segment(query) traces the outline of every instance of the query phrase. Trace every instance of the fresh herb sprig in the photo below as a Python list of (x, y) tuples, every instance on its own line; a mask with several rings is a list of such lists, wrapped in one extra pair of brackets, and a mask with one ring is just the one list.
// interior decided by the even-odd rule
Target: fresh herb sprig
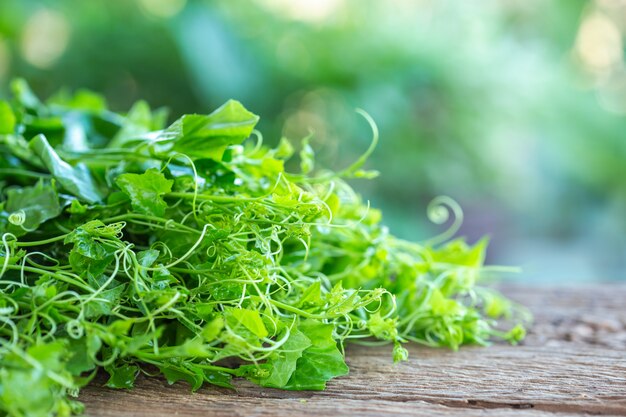
[[(394, 238), (380, 222), (382, 214), (362, 201), (345, 179), (377, 175), (361, 168), (379, 139), (374, 123), (363, 113), (375, 132), (371, 147), (356, 163), (338, 172), (315, 169), (313, 150), (305, 140), (299, 154), (300, 172), (285, 172), (285, 162), (295, 154), (292, 144), (284, 138), (276, 148), (263, 146), (261, 134), (254, 130), (258, 117), (233, 100), (208, 115), (186, 115), (165, 128), (166, 114), (139, 101), (126, 115), (109, 111), (101, 97), (86, 91), (58, 94), (43, 104), (21, 80), (13, 83), (13, 100), (0, 103), (0, 410), (11, 416), (66, 416), (81, 412), (81, 403), (71, 399), (102, 368), (109, 374), (108, 387), (131, 388), (138, 373), (161, 374), (171, 383), (184, 379), (196, 390), (206, 383), (229, 388), (233, 377), (244, 377), (262, 386), (298, 390), (322, 390), (329, 379), (349, 373), (343, 355), (344, 343), (393, 343), (393, 361), (407, 359), (406, 341), (455, 349), (466, 343), (488, 344), (493, 338), (517, 342), (525, 335), (520, 324), (505, 332), (496, 328), (496, 318), (512, 318), (519, 309), (493, 290), (475, 285), (482, 272), (487, 240), (471, 246), (447, 233), (421, 245)], [(433, 220), (444, 221), (456, 204), (441, 198), (428, 209)]]

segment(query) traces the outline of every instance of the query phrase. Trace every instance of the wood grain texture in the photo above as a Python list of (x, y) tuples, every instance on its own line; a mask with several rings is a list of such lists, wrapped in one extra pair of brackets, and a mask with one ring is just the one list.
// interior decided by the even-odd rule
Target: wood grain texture
[(79, 398), (86, 403), (86, 415), (96, 417), (129, 416), (147, 417), (176, 416), (365, 416), (507, 416), (626, 415), (626, 285), (603, 285), (573, 288), (547, 288), (543, 289), (507, 286), (502, 288), (507, 295), (528, 306), (535, 316), (535, 323), (522, 346), (497, 345), (488, 348), (468, 347), (456, 352), (409, 345), (410, 361), (396, 365), (391, 362), (391, 347), (373, 347), (350, 346), (346, 352), (351, 371), (349, 376), (331, 381), (325, 392), (293, 392), (259, 388), (244, 380), (236, 382), (237, 390), (206, 387), (193, 394), (185, 384), (179, 383), (169, 386), (163, 379), (139, 377), (134, 391), (119, 391), (102, 388), (102, 379), (84, 389)]

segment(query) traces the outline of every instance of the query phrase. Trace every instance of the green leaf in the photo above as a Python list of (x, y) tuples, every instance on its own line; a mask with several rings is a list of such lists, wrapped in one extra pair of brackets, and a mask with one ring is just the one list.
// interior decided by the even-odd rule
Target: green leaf
[(28, 231), (34, 230), (41, 224), (48, 220), (56, 217), (60, 215), (62, 210), (59, 203), (59, 198), (53, 185), (40, 180), (35, 186), (30, 187), (12, 188), (7, 191), (7, 198), (5, 210), (9, 213), (9, 220), (12, 224), (11, 231), (18, 236), (24, 234)]
[(212, 320), (204, 327), (202, 331), (202, 335), (205, 341), (210, 342), (216, 339), (221, 332), (224, 326), (224, 321), (221, 316), (217, 316), (216, 318)]
[(18, 416), (47, 417), (51, 414), (60, 391), (54, 382), (48, 378), (44, 377), (42, 372), (37, 372), (34, 370), (1, 368), (0, 371), (0, 409), (7, 411), (10, 416)]
[(434, 289), (432, 292), (430, 300), (430, 304), (433, 314), (440, 317), (442, 316), (451, 315), (457, 314), (461, 308), (461, 306), (456, 300), (447, 298), (442, 294), (440, 290)]
[(2, 139), (2, 144), (7, 147), (10, 152), (15, 156), (30, 165), (43, 169), (44, 165), (39, 157), (28, 147), (28, 143), (22, 136), (18, 135), (11, 134), (9, 135), (5, 135)]
[(296, 369), (287, 383), (283, 388), (291, 390), (322, 390), (326, 387), (326, 382), (334, 377), (346, 375), (349, 370), (340, 351), (337, 346), (337, 342), (332, 337), (334, 326), (331, 324), (324, 324), (316, 320), (307, 320), (300, 323), (298, 329), (311, 341), (312, 345), (305, 349), (297, 363)]
[(67, 370), (77, 376), (86, 371), (94, 370), (95, 366), (94, 359), (88, 346), (89, 344), (88, 337), (84, 336), (79, 339), (70, 339), (70, 341), (68, 349), (70, 353), (70, 357), (67, 364)]
[(11, 90), (16, 101), (20, 103), (24, 107), (32, 109), (36, 109), (41, 106), (41, 102), (39, 100), (35, 95), (30, 88), (29, 84), (23, 79), (19, 78), (11, 81)]
[(295, 327), (291, 332), (285, 344), (278, 350), (272, 353), (267, 362), (270, 372), (268, 376), (256, 379), (252, 377), (249, 378), (258, 384), (269, 387), (278, 388), (282, 388), (286, 386), (296, 369), (298, 360), (302, 357), (304, 351), (312, 345), (311, 340), (302, 332)]
[(127, 285), (123, 284), (110, 289), (102, 291), (98, 294), (97, 298), (91, 301), (86, 304), (85, 315), (87, 319), (111, 314), (113, 307), (119, 304), (119, 301)]
[(235, 100), (230, 100), (209, 115), (185, 115), (172, 124), (164, 133), (165, 139), (174, 139), (173, 150), (194, 157), (203, 157), (217, 159), (221, 159), (224, 150), (227, 146), (240, 143), (250, 136), (260, 117), (250, 112), (239, 102)]
[(159, 256), (159, 251), (154, 249), (151, 249), (143, 251), (137, 253), (137, 260), (140, 265), (147, 268), (152, 266)]
[(15, 129), (16, 122), (16, 118), (11, 107), (8, 102), (4, 101), (0, 101), (0, 134), (10, 134), (14, 133)]
[(68, 389), (76, 389), (72, 375), (66, 370), (64, 358), (68, 353), (62, 340), (50, 343), (38, 343), (29, 347), (26, 352), (21, 351), (19, 355), (15, 353), (20, 349), (15, 347), (12, 353), (0, 355), (0, 410), (5, 410), (12, 416), (46, 417), (52, 415), (69, 415), (70, 402), (66, 399)]
[(324, 304), (324, 300), (322, 299), (321, 288), (321, 284), (319, 281), (315, 281), (303, 292), (298, 305), (300, 308), (316, 307), (320, 306)]
[[(65, 368), (64, 359), (67, 354), (66, 345), (62, 340), (49, 343), (39, 343), (29, 347), (27, 352), (30, 357), (49, 369), (55, 371), (61, 371)], [(66, 385), (70, 386), (73, 384), (68, 380)]]
[(83, 276), (94, 278), (98, 278), (113, 261), (115, 257), (116, 245), (122, 244), (117, 235), (120, 231), (117, 224), (105, 225), (100, 220), (95, 220), (84, 224), (74, 230), (65, 237), (64, 242), (66, 244), (73, 243), (74, 245), (69, 255), (69, 262), (75, 272)]
[(213, 385), (225, 388), (234, 388), (231, 382), (232, 376), (225, 372), (212, 370), (204, 369), (205, 381)]
[(232, 388), (231, 381), (232, 377), (227, 373), (216, 370), (203, 368), (202, 366), (187, 362), (182, 364), (177, 364), (173, 362), (166, 362), (158, 366), (160, 371), (162, 372), (169, 384), (173, 384), (179, 381), (185, 381), (189, 383), (193, 391), (197, 391), (205, 381), (214, 385), (226, 388)]
[(40, 158), (44, 165), (53, 176), (65, 190), (80, 199), (89, 203), (94, 203), (99, 202), (103, 199), (103, 195), (97, 187), (88, 169), (82, 164), (78, 164), (74, 167), (62, 160), (48, 142), (44, 136), (40, 134), (34, 137), (29, 143), (29, 147)]
[(226, 311), (227, 315), (234, 317), (237, 321), (251, 332), (260, 338), (264, 338), (268, 336), (268, 332), (258, 311), (241, 308), (228, 308)]
[(69, 208), (67, 208), (67, 212), (73, 214), (83, 214), (87, 212), (88, 207), (85, 205), (81, 203), (76, 199), (72, 199), (71, 203)]
[(121, 128), (107, 145), (107, 148), (115, 148), (124, 147), (142, 141), (144, 135), (152, 131), (162, 129), (167, 117), (167, 111), (160, 109), (152, 112), (147, 102), (143, 101), (138, 101), (132, 107), (126, 116)]
[(172, 363), (167, 363), (158, 367), (163, 374), (170, 385), (182, 380), (188, 382), (191, 386), (193, 391), (198, 390), (202, 385), (205, 379), (204, 371), (198, 367), (191, 364), (185, 364), (184, 366), (176, 365)]
[(129, 173), (118, 176), (115, 181), (120, 188), (131, 200), (132, 207), (137, 211), (144, 214), (159, 216), (163, 216), (167, 207), (167, 203), (163, 200), (162, 195), (171, 191), (173, 181), (165, 178), (165, 176), (156, 169), (152, 168), (141, 174), (135, 174)]
[(138, 374), (139, 370), (137, 366), (124, 363), (118, 366), (114, 365), (106, 366), (105, 369), (110, 376), (106, 384), (106, 387), (120, 389), (128, 389), (133, 388), (135, 380)]
[(210, 356), (210, 352), (207, 348), (207, 346), (199, 336), (194, 338), (185, 340), (183, 343), (173, 348), (169, 355), (173, 357), (185, 357), (204, 358)]

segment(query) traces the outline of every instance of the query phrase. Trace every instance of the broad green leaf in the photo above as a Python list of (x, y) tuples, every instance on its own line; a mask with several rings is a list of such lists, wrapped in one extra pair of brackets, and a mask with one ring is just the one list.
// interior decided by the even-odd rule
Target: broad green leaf
[(54, 382), (44, 376), (42, 372), (38, 372), (33, 369), (9, 369), (4, 367), (0, 369), (0, 409), (7, 411), (9, 415), (19, 416), (46, 417), (51, 414), (57, 399), (59, 388)]
[(236, 319), (237, 321), (251, 332), (260, 338), (264, 338), (268, 336), (268, 332), (258, 311), (241, 308), (230, 308), (226, 310), (228, 314)]
[(126, 287), (125, 283), (112, 288), (102, 291), (98, 294), (97, 298), (87, 303), (85, 311), (85, 318), (89, 319), (91, 318), (109, 315), (111, 314), (114, 307), (119, 304), (119, 301)]
[(67, 390), (76, 387), (72, 375), (67, 371), (64, 359), (68, 353), (62, 340), (50, 343), (38, 343), (29, 347), (26, 352), (20, 352), (20, 356), (14, 352), (7, 355), (0, 355), (0, 410), (6, 410), (9, 415), (35, 417), (46, 417), (60, 413), (64, 410), (69, 411), (69, 403), (66, 398)]
[(172, 124), (164, 133), (163, 138), (174, 140), (173, 150), (196, 158), (201, 157), (220, 159), (226, 147), (235, 144), (239, 144), (249, 137), (260, 117), (246, 110), (243, 105), (235, 100), (230, 100), (209, 115), (185, 115)]
[(156, 169), (152, 168), (141, 174), (135, 174), (129, 173), (118, 176), (115, 181), (122, 191), (131, 199), (131, 203), (134, 209), (141, 213), (158, 216), (163, 216), (167, 207), (166, 202), (162, 199), (163, 194), (170, 192), (173, 184), (173, 180), (169, 180), (161, 173)]
[(241, 297), (242, 292), (243, 288), (242, 284), (237, 282), (220, 282), (221, 280), (213, 278), (212, 281), (215, 281), (206, 289), (214, 299), (220, 301), (224, 301), (235, 300)]
[(297, 362), (302, 356), (304, 351), (312, 345), (311, 340), (302, 332), (295, 327), (291, 332), (289, 337), (283, 346), (279, 349), (272, 353), (268, 359), (267, 364), (270, 374), (266, 377), (257, 379), (253, 378), (248, 378), (261, 385), (276, 388), (282, 388), (287, 385), (297, 366)]
[(159, 366), (159, 369), (166, 378), (169, 384), (173, 384), (181, 380), (189, 383), (193, 391), (197, 391), (205, 381), (214, 385), (227, 388), (232, 388), (231, 381), (232, 377), (227, 373), (215, 370), (205, 369), (201, 366), (191, 363), (184, 363), (180, 365), (171, 362), (167, 362)]
[(461, 306), (456, 300), (447, 298), (437, 289), (433, 289), (430, 300), (430, 304), (433, 314), (440, 316), (454, 315), (458, 313)]
[(327, 381), (335, 377), (348, 374), (348, 368), (345, 362), (343, 355), (337, 346), (337, 342), (333, 339), (332, 335), (334, 327), (332, 324), (324, 324), (316, 320), (308, 320), (301, 322), (298, 328), (312, 343), (311, 347), (306, 348), (297, 362), (295, 371), (284, 388), (292, 390), (324, 390)]
[(205, 341), (210, 342), (216, 339), (221, 332), (224, 327), (224, 321), (221, 316), (217, 316), (216, 318), (212, 320), (206, 325), (202, 331), (202, 335)]
[(304, 291), (297, 306), (304, 308), (316, 307), (320, 306), (324, 304), (321, 293), (321, 284), (319, 281), (315, 281)]
[(167, 111), (164, 109), (160, 109), (153, 112), (146, 101), (139, 101), (135, 103), (126, 116), (120, 130), (115, 135), (111, 141), (107, 144), (107, 148), (115, 148), (124, 147), (144, 140), (144, 136), (150, 132), (162, 129), (167, 119)]
[(9, 230), (18, 236), (24, 234), (28, 231), (34, 230), (41, 224), (60, 215), (62, 210), (59, 203), (59, 198), (53, 184), (39, 180), (37, 184), (31, 187), (12, 188), (7, 191), (7, 199), (5, 209), (9, 214), (9, 220), (12, 224)]
[(105, 385), (110, 388), (125, 389), (133, 388), (135, 380), (139, 372), (139, 368), (136, 365), (122, 364), (120, 365), (111, 365), (105, 367), (106, 372), (110, 375), (109, 379)]
[(213, 385), (225, 388), (233, 389), (234, 388), (231, 382), (232, 376), (226, 372), (204, 369), (204, 370), (205, 381)]
[[(191, 358), (207, 358), (212, 356), (212, 353), (200, 337), (194, 337), (192, 338), (183, 338), (168, 349), (166, 353), (161, 354), (162, 359)], [(141, 347), (141, 345), (145, 345), (149, 347), (152, 343), (149, 337), (144, 334), (134, 335), (134, 339), (141, 339), (146, 342), (131, 347), (127, 350), (140, 358), (142, 357), (142, 353), (137, 351), (137, 348)], [(158, 338), (163, 331), (163, 328), (158, 328), (155, 334), (155, 338)], [(180, 329), (185, 329), (185, 326), (176, 326)]]
[[(28, 355), (42, 365), (46, 366), (49, 370), (59, 371), (63, 370), (65, 366), (64, 362), (67, 352), (64, 341), (57, 341), (49, 343), (39, 343), (29, 347), (27, 351)], [(72, 384), (70, 380), (68, 380), (66, 385), (71, 386)]]
[(159, 251), (154, 249), (150, 249), (137, 253), (137, 260), (141, 266), (148, 268), (152, 266), (159, 256)]
[(83, 214), (87, 212), (88, 207), (76, 199), (72, 199), (71, 202), (70, 207), (66, 209), (67, 212), (73, 214)]
[(69, 350), (70, 354), (67, 366), (68, 371), (77, 376), (86, 371), (89, 371), (95, 368), (95, 363), (88, 347), (89, 344), (87, 335), (78, 339), (70, 339), (68, 350)]
[(11, 154), (30, 165), (39, 168), (44, 169), (45, 167), (40, 158), (29, 148), (28, 143), (22, 136), (13, 134), (8, 135), (4, 135), (0, 141), (3, 145), (7, 147)]
[(29, 143), (29, 147), (41, 160), (47, 169), (66, 191), (84, 201), (90, 203), (94, 203), (99, 202), (103, 199), (103, 195), (98, 188), (89, 171), (85, 165), (79, 164), (73, 167), (61, 159), (43, 135), (36, 135)]
[(151, 130), (154, 130), (152, 124), (152, 115), (148, 103), (142, 100), (135, 103), (128, 113), (124, 124), (113, 140), (109, 145), (111, 147), (115, 147), (120, 145), (131, 139), (135, 139)]
[(117, 245), (122, 244), (117, 236), (119, 229), (115, 224), (105, 225), (97, 220), (95, 220), (84, 224), (67, 235), (64, 240), (65, 244), (73, 243), (74, 245), (69, 255), (69, 262), (75, 272), (80, 275), (89, 277), (94, 279), (98, 278), (113, 261)]
[(158, 367), (163, 374), (170, 385), (182, 380), (188, 382), (191, 386), (193, 391), (198, 390), (206, 378), (202, 369), (192, 364), (185, 364), (182, 366), (171, 363), (167, 363)]

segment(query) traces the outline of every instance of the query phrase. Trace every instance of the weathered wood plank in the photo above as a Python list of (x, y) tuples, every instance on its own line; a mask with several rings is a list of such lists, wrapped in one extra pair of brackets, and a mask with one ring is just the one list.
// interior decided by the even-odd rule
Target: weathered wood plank
[(325, 392), (291, 392), (259, 388), (245, 381), (240, 381), (235, 391), (205, 387), (193, 395), (185, 384), (168, 385), (161, 379), (140, 378), (133, 391), (115, 391), (92, 385), (83, 391), (80, 398), (87, 403), (87, 414), (96, 417), (121, 416), (260, 416), (291, 415), (295, 416), (336, 415), (380, 416), (394, 414), (400, 416), (526, 416), (599, 414), (626, 416), (626, 286), (598, 286), (575, 289), (537, 289), (508, 286), (504, 288), (506, 294), (529, 306), (535, 315), (536, 323), (522, 347), (499, 345), (488, 348), (465, 348), (458, 352), (410, 346), (410, 361), (397, 365), (391, 362), (390, 347), (368, 348), (352, 345), (348, 350), (349, 376), (332, 381)]
[(506, 295), (518, 301), (528, 307), (533, 313), (535, 319), (533, 327), (525, 343), (527, 345), (542, 346), (546, 345), (555, 346), (564, 342), (597, 346), (626, 350), (626, 285), (614, 285), (579, 286), (571, 288), (539, 288), (512, 286), (503, 287)]

